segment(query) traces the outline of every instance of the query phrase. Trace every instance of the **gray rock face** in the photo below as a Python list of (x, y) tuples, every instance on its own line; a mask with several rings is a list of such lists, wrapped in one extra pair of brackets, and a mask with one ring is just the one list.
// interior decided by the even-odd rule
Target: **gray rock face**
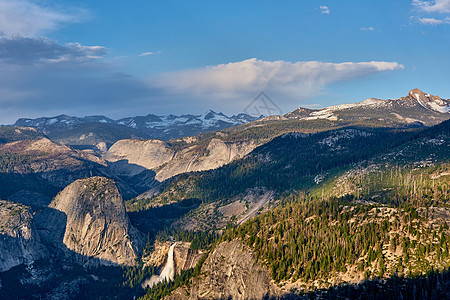
[(116, 264), (135, 265), (143, 243), (142, 234), (132, 227), (125, 209), (123, 200), (117, 188), (112, 180), (100, 176), (75, 181), (58, 194), (49, 206), (48, 210), (39, 217), (39, 223), (42, 231), (47, 233), (45, 238), (47, 242), (58, 245), (58, 240), (62, 242), (67, 249), (82, 255), (78, 256), (82, 263), (111, 265)]
[[(137, 140), (127, 139), (125, 140), (121, 140), (112, 145), (105, 155), (105, 159), (111, 162), (119, 162), (125, 160), (130, 164), (140, 166), (144, 168), (153, 170), (173, 159), (175, 152), (168, 143), (158, 140)], [(142, 170), (128, 166), (115, 171), (119, 173), (130, 175), (135, 175)]]
[(121, 161), (125, 161), (129, 164), (123, 164), (117, 173), (133, 175), (140, 171), (136, 166), (140, 166), (146, 169), (154, 170), (156, 173), (155, 179), (161, 182), (176, 175), (187, 172), (208, 170), (220, 167), (244, 156), (253, 150), (258, 144), (251, 142), (225, 142), (220, 139), (214, 138), (209, 143), (205, 151), (201, 151), (198, 146), (194, 144), (177, 152), (170, 145), (165, 142), (157, 140), (121, 140), (114, 144), (108, 151), (104, 157), (108, 162), (115, 163), (117, 167)]
[(199, 278), (195, 278), (189, 289), (183, 288), (178, 289), (167, 299), (230, 299), (262, 299), (267, 296), (272, 296), (276, 294), (276, 287), (271, 283), (271, 279), (268, 271), (256, 262), (253, 253), (239, 241), (235, 240), (230, 242), (223, 242), (219, 244), (213, 252), (206, 260), (202, 268), (202, 274)]
[(182, 270), (187, 270), (195, 267), (201, 258), (203, 257), (204, 253), (200, 251), (190, 249), (191, 243), (185, 242), (177, 242), (174, 248), (174, 259), (175, 273), (180, 274)]
[(46, 249), (43, 245), (32, 221), (33, 217), (29, 207), (11, 202), (0, 200), (0, 272), (7, 271), (13, 267), (24, 263), (28, 264), (33, 262), (35, 260), (46, 257), (48, 254)]

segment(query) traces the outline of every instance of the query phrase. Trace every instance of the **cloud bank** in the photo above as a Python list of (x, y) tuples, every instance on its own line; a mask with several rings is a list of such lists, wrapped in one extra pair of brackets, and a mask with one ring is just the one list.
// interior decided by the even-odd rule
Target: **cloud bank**
[(167, 73), (151, 80), (152, 85), (173, 93), (194, 95), (200, 97), (222, 97), (226, 98), (241, 97), (264, 90), (266, 91), (293, 95), (297, 97), (302, 97), (320, 89), (331, 83), (385, 71), (390, 71), (402, 69), (402, 65), (396, 62), (385, 62), (381, 61), (361, 62), (328, 63), (313, 61), (288, 62), (284, 61), (266, 61), (253, 58), (247, 60), (197, 69)]

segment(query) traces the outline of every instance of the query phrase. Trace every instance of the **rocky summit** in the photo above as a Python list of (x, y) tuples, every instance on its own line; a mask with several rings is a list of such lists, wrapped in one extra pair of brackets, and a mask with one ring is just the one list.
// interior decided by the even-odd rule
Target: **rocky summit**
[(47, 235), (47, 240), (57, 241), (61, 228), (65, 228), (62, 239), (63, 245), (76, 254), (77, 259), (83, 262), (108, 265), (115, 264), (134, 265), (143, 247), (142, 234), (131, 225), (125, 209), (123, 200), (117, 188), (112, 180), (100, 176), (78, 180), (68, 186), (56, 196), (44, 213), (39, 217), (41, 228)]

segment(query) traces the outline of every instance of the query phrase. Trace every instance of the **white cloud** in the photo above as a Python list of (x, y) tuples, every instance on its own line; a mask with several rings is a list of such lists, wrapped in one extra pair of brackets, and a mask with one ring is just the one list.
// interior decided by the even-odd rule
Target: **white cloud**
[(320, 6), (321, 13), (324, 14), (330, 14), (330, 10), (328, 6), (322, 5), (324, 6)]
[(446, 17), (448, 18), (443, 19), (431, 18), (419, 18), (418, 21), (423, 24), (426, 25), (435, 25), (446, 24), (450, 24), (450, 18)]
[(450, 13), (450, 0), (445, 0), (427, 1), (413, 0), (412, 4), (418, 7), (427, 12), (429, 12)]
[(376, 29), (374, 27), (370, 26), (368, 27), (361, 27), (360, 30), (363, 31), (373, 31)]
[(34, 36), (58, 29), (62, 24), (67, 23), (75, 22), (81, 17), (81, 10), (76, 14), (72, 14), (61, 12), (44, 7), (38, 5), (34, 2), (26, 0), (0, 0), (0, 32), (7, 36), (12, 36), (17, 35), (30, 37)]
[(328, 84), (339, 81), (360, 77), (379, 72), (403, 69), (402, 65), (396, 62), (384, 62), (380, 61), (362, 62), (327, 63), (314, 61), (301, 61), (293, 63), (284, 61), (264, 61), (253, 58), (244, 61), (210, 66), (204, 68), (167, 73), (151, 80), (151, 86), (165, 90), (167, 93), (189, 95), (210, 99), (231, 99), (246, 98), (263, 90), (268, 92), (293, 98), (303, 98), (311, 96)]
[(155, 51), (157, 52), (149, 51), (148, 52), (144, 52), (139, 55), (140, 56), (142, 57), (152, 55), (156, 55), (161, 54), (161, 51)]

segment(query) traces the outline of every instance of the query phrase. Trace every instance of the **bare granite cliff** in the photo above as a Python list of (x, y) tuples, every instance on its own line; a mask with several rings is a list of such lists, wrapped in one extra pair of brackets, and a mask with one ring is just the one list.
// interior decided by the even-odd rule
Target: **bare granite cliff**
[(205, 261), (202, 267), (202, 273), (199, 277), (194, 279), (189, 287), (182, 287), (175, 290), (173, 294), (165, 298), (167, 299), (252, 299), (263, 299), (264, 297), (275, 296), (277, 293), (277, 288), (271, 282), (271, 278), (269, 272), (256, 261), (253, 252), (236, 239), (232, 241), (220, 243)]
[(203, 257), (204, 253), (198, 250), (194, 250), (190, 248), (191, 243), (187, 242), (177, 242), (174, 248), (174, 257), (175, 273), (180, 274), (182, 270), (187, 270), (195, 267), (202, 257)]
[(120, 162), (125, 160), (128, 166), (125, 168), (120, 168), (120, 170), (116, 170), (123, 174), (135, 175), (141, 170), (137, 168), (130, 169), (130, 165), (135, 165), (140, 166), (146, 169), (153, 170), (173, 159), (175, 152), (170, 145), (163, 141), (157, 140), (141, 140), (125, 139), (118, 141), (112, 145), (105, 155), (105, 159), (120, 166)]
[(176, 151), (172, 146), (165, 142), (157, 140), (121, 140), (115, 143), (107, 152), (104, 157), (109, 162), (117, 165), (121, 162), (127, 162), (127, 165), (122, 165), (119, 171), (123, 174), (127, 173), (126, 167), (130, 175), (134, 175), (140, 170), (135, 166), (138, 166), (155, 171), (155, 179), (161, 182), (176, 175), (187, 172), (208, 170), (220, 167), (244, 156), (253, 150), (258, 145), (253, 142), (226, 142), (214, 137), (208, 144), (205, 150), (194, 143), (180, 150)]
[(61, 239), (64, 246), (71, 251), (82, 255), (76, 256), (82, 263), (112, 265), (116, 264), (135, 265), (143, 244), (143, 238), (141, 233), (131, 225), (125, 209), (123, 200), (113, 180), (102, 177), (93, 177), (75, 181), (58, 194), (50, 204), (48, 209), (37, 217), (39, 221), (40, 230), (48, 243), (61, 247)]
[(8, 201), (0, 200), (0, 272), (7, 271), (13, 267), (24, 263), (29, 264), (38, 259), (46, 257), (48, 254), (46, 249), (41, 242), (40, 238), (33, 223), (33, 216), (29, 207), (19, 204), (13, 203)]
[[(191, 243), (189, 242), (183, 242), (179, 241), (181, 242), (176, 242), (173, 251), (174, 266), (176, 274), (180, 274), (184, 270), (194, 268), (205, 253), (199, 250), (190, 249)], [(144, 261), (146, 265), (153, 265), (162, 270), (167, 263), (167, 257), (169, 250), (170, 246), (174, 244), (173, 242), (163, 242), (156, 240), (153, 250), (148, 256), (143, 257), (143, 261)]]

